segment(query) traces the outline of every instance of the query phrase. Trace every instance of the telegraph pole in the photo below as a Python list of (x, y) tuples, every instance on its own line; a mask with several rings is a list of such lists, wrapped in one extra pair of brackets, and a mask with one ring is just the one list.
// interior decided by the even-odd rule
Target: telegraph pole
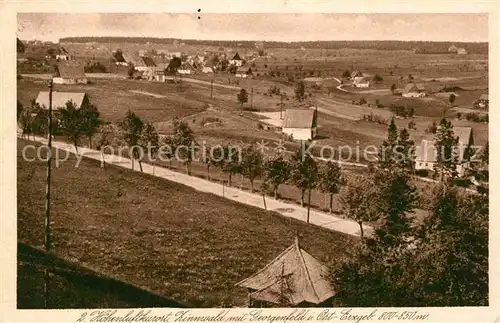
[[(51, 223), (50, 208), (50, 202), (51, 194), (50, 196), (51, 186), (51, 172), (52, 150), (52, 99), (53, 83), (52, 78), (49, 82), (49, 98), (48, 121), (48, 138), (47, 175), (46, 194), (45, 217), (45, 246), (46, 252), (50, 252), (51, 246), (51, 231), (50, 227)], [(49, 272), (48, 268), (44, 268), (44, 308), (47, 308), (48, 302), (48, 292), (49, 276)]]
[(251, 87), (251, 109), (253, 109), (253, 87)]
[(48, 148), (47, 165), (46, 188), (46, 194), (45, 217), (45, 248), (48, 253), (51, 248), (51, 232), (50, 225), (51, 221), (50, 210), (50, 202), (51, 194), (50, 196), (51, 184), (51, 178), (52, 146), (52, 100), (53, 82), (51, 79), (49, 82), (49, 98), (48, 121)]
[(213, 77), (211, 80), (211, 84), (210, 97), (212, 100), (213, 96)]
[(281, 94), (280, 110), (280, 119), (283, 119), (282, 115), (283, 103), (283, 94)]

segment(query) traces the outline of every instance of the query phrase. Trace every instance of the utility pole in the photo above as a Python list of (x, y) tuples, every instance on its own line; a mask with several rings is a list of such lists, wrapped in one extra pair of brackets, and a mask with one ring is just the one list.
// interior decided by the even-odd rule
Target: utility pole
[(251, 87), (251, 109), (253, 109), (253, 87)]
[(45, 217), (45, 248), (48, 253), (51, 248), (51, 235), (50, 224), (51, 220), (50, 213), (50, 204), (51, 174), (52, 150), (51, 152), (52, 144), (52, 100), (53, 82), (51, 79), (49, 82), (49, 98), (48, 121), (48, 147), (47, 166), (46, 189), (46, 194)]
[(281, 94), (280, 110), (280, 119), (283, 119), (282, 115), (283, 103), (283, 94)]
[[(49, 98), (48, 121), (48, 140), (47, 173), (46, 195), (45, 216), (45, 248), (48, 253), (51, 248), (51, 231), (50, 227), (51, 223), (50, 209), (50, 205), (51, 177), (52, 145), (52, 100), (53, 82), (51, 79), (49, 82)], [(44, 307), (46, 310), (48, 303), (48, 295), (49, 273), (48, 268), (44, 268)]]
[(210, 97), (212, 100), (213, 96), (213, 77), (211, 80), (211, 84)]

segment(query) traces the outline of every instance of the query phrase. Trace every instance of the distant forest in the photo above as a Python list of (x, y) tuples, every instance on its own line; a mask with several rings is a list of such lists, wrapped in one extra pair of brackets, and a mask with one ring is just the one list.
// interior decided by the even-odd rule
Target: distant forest
[[(420, 41), (375, 41), (315, 41), (293, 42), (286, 42), (266, 41), (262, 42), (265, 48), (284, 48), (297, 49), (301, 48), (310, 49), (339, 49), (343, 48), (358, 49), (387, 50), (416, 50), (420, 53), (447, 53), (450, 46), (454, 44), (455, 46), (465, 48), (469, 53), (480, 54), (488, 54), (488, 42), (442, 42)], [(256, 41), (240, 41), (202, 40), (142, 37), (68, 37), (60, 39), (60, 43), (84, 43), (88, 42), (105, 43), (134, 43), (171, 44), (174, 42), (181, 42), (187, 45), (194, 45), (226, 47), (255, 48)]]

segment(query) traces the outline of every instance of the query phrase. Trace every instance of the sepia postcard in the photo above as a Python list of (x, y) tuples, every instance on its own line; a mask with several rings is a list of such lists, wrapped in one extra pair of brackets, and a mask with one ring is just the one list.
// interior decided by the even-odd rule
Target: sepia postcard
[(497, 105), (498, 71), (499, 7), (496, 2), (376, 2), (236, 1), (176, 3), (172, 1), (64, 2), (44, 3), (6, 2), (2, 8), (1, 64), (2, 146), (1, 162), (2, 230), (1, 320), (7, 322), (378, 322), (500, 322), (498, 283), (498, 220), (495, 216), (495, 170), (490, 164), (498, 154), (494, 145), (496, 114), (488, 104)]

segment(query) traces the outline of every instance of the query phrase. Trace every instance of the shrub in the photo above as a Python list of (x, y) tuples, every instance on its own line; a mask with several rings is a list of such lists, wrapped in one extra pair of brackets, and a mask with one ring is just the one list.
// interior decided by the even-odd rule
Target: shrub
[(437, 130), (437, 126), (435, 122), (431, 123), (425, 131), (429, 133), (435, 134)]
[(365, 98), (363, 97), (362, 97), (359, 102), (360, 105), (366, 104), (367, 102)]
[(487, 123), (489, 122), (489, 118), (488, 115), (481, 116), (477, 113), (467, 113), (465, 117), (469, 121), (480, 123), (486, 122)]
[(430, 172), (426, 169), (420, 169), (415, 171), (415, 175), (419, 176), (420, 177), (428, 177), (429, 173)]
[(455, 185), (459, 187), (468, 187), (472, 184), (470, 180), (468, 179), (466, 179), (458, 178), (454, 180)]

